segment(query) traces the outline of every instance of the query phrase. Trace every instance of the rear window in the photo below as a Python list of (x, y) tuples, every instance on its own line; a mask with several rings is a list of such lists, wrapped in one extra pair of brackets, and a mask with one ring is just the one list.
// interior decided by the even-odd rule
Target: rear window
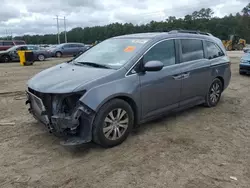
[(222, 56), (224, 56), (224, 54), (222, 50), (217, 46), (219, 45), (216, 45), (216, 44), (212, 42), (206, 41), (207, 59), (208, 57), (208, 59), (212, 59)]
[(182, 54), (182, 61), (184, 62), (188, 61), (192, 61), (202, 59), (204, 58), (203, 44), (201, 40), (195, 39), (183, 39), (181, 40)]
[(13, 46), (14, 45), (13, 42), (9, 41), (4, 41), (3, 44), (3, 46)]

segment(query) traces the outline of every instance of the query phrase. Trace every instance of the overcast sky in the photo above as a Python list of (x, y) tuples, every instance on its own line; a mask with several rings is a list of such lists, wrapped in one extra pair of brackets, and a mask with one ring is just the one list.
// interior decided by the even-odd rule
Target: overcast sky
[[(191, 13), (202, 8), (212, 8), (215, 13), (215, 15), (220, 17), (232, 13), (240, 12), (244, 6), (248, 4), (249, 0), (180, 0), (177, 1), (169, 0), (93, 0), (1, 0), (0, 23), (0, 36), (6, 36), (6, 30), (14, 35), (33, 34), (57, 33), (55, 15), (62, 17), (66, 16), (67, 20), (67, 28), (68, 30), (74, 27), (82, 27), (100, 25), (104, 25), (115, 22), (122, 22), (120, 23), (131, 22), (137, 24), (145, 23), (154, 20), (159, 21), (164, 20), (169, 16), (181, 17)], [(63, 31), (63, 21), (60, 21), (60, 30)]]

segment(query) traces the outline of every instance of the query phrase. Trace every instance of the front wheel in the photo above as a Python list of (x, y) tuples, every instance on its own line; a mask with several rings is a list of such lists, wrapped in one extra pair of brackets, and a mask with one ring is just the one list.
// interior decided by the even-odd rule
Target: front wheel
[(2, 60), (2, 61), (6, 63), (11, 61), (11, 58), (9, 56), (5, 55), (1, 58)]
[(205, 106), (209, 107), (213, 107), (217, 105), (220, 100), (221, 95), (223, 90), (222, 83), (220, 79), (216, 78), (217, 79), (214, 79), (210, 87), (205, 99)]
[(120, 99), (113, 99), (102, 106), (99, 111), (98, 111), (93, 124), (93, 138), (94, 142), (104, 147), (112, 147), (121, 144), (128, 136), (133, 126), (134, 120), (134, 114), (132, 109), (130, 105), (126, 102)]

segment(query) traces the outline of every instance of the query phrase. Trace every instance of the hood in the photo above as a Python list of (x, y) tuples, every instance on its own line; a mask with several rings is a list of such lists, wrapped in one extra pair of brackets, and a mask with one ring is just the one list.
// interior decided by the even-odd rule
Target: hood
[(29, 87), (37, 91), (45, 93), (69, 93), (77, 90), (78, 87), (83, 86), (87, 83), (100, 78), (104, 76), (106, 76), (116, 71), (117, 70), (109, 69), (104, 69), (85, 66), (74, 65), (69, 63), (63, 63), (50, 68), (43, 71), (37, 74), (28, 81), (28, 87)]

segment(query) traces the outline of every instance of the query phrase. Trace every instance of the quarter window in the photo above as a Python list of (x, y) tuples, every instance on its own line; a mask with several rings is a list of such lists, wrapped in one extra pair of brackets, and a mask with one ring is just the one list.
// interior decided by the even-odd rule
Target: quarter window
[(182, 60), (183, 62), (196, 60), (203, 59), (204, 57), (203, 44), (201, 40), (195, 39), (183, 39), (181, 40), (182, 54)]
[(148, 51), (145, 55), (143, 59), (144, 63), (145, 63), (149, 61), (160, 61), (165, 65), (163, 66), (167, 66), (175, 64), (175, 47), (174, 40), (168, 40), (161, 42), (157, 44)]
[(207, 55), (208, 59), (213, 59), (224, 55), (223, 51), (215, 44), (212, 42), (206, 41), (206, 43)]

